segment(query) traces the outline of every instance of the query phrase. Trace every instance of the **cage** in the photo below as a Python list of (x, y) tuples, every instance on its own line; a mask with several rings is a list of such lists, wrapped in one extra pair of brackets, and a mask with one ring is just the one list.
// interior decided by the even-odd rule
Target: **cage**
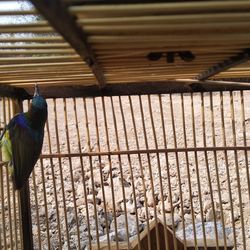
[[(0, 60), (0, 125), (1, 131), (16, 113), (27, 111), (32, 96), (34, 83), (38, 83), (42, 94), (48, 103), (48, 113), (42, 153), (28, 181), (20, 192), (14, 191), (10, 175), (4, 163), (0, 159), (0, 249), (152, 249), (248, 249), (250, 245), (250, 182), (249, 165), (250, 119), (249, 50), (247, 46), (249, 39), (250, 1), (116, 1), (89, 0), (42, 1), (18, 2), (6, 1), (0, 4), (0, 51), (3, 56)], [(16, 24), (11, 20), (19, 20)]]

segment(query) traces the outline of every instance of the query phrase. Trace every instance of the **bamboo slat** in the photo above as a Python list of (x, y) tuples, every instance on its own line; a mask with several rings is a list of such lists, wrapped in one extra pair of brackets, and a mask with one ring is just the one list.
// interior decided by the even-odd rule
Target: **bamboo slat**
[(232, 43), (233, 44), (237, 44), (237, 42), (245, 42), (245, 43), (250, 39), (250, 35), (247, 33), (240, 33), (236, 36), (233, 34), (219, 34), (217, 33), (212, 36), (210, 35), (205, 35), (201, 36), (194, 34), (182, 36), (183, 35), (178, 35), (173, 36), (167, 35), (143, 36), (144, 35), (138, 36), (91, 36), (88, 38), (89, 42), (94, 43), (103, 43), (101, 44), (118, 42), (119, 44), (123, 44), (136, 43), (136, 42), (145, 44), (156, 43), (160, 42), (160, 44), (166, 42), (170, 43), (171, 45), (171, 42), (183, 42), (181, 43), (194, 42), (195, 40), (195, 44), (200, 43), (210, 44), (216, 41), (216, 43), (218, 42), (227, 41)]
[(20, 56), (25, 54), (26, 55), (39, 55), (40, 57), (40, 54), (50, 55), (51, 54), (63, 54), (61, 55), (70, 54), (74, 54), (74, 50), (64, 48), (66, 49), (35, 49), (23, 50), (25, 49), (17, 50), (9, 50), (11, 49), (0, 50), (0, 54), (3, 55), (18, 55)]
[(0, 16), (6, 16), (15, 15), (13, 16), (22, 15), (20, 16), (27, 15), (31, 15), (38, 14), (38, 12), (34, 9), (30, 9), (28, 10), (0, 10)]
[(154, 13), (160, 14), (191, 13), (206, 13), (220, 11), (245, 11), (250, 8), (250, 3), (247, 1), (243, 1), (241, 0), (236, 2), (232, 1), (213, 1), (191, 2), (163, 3), (141, 4), (136, 4), (106, 5), (73, 6), (69, 8), (72, 14), (82, 15), (86, 17), (90, 15), (93, 16), (95, 15), (99, 17), (102, 16), (119, 16), (126, 15), (124, 16), (144, 15)]
[(66, 43), (34, 43), (26, 44), (28, 43), (22, 44), (10, 44), (6, 43), (8, 44), (1, 44), (1, 50), (8, 49), (21, 49), (25, 50), (32, 49), (61, 49), (65, 48), (65, 50), (70, 49), (71, 49), (69, 45)]
[(26, 37), (21, 36), (17, 37), (1, 37), (0, 39), (0, 43), (9, 43), (16, 42), (14, 43), (23, 42), (34, 42), (32, 43), (41, 42), (45, 43), (48, 42), (53, 42), (57, 43), (64, 42), (64, 39), (62, 37), (58, 36), (44, 36), (38, 37), (40, 36), (32, 37)]
[(212, 22), (216, 23), (225, 22), (230, 22), (234, 21), (238, 22), (245, 21), (250, 21), (250, 14), (247, 12), (242, 12), (240, 13), (210, 13), (208, 14), (204, 13), (200, 14), (198, 13), (194, 14), (170, 15), (161, 15), (153, 16), (155, 15), (143, 16), (121, 17), (117, 17), (93, 18), (91, 17), (87, 18), (83, 18), (79, 17), (77, 22), (84, 27), (91, 27), (95, 25), (111, 25), (114, 27), (121, 25), (132, 25), (132, 24), (136, 25), (149, 24), (149, 25), (156, 24), (185, 24), (190, 23), (188, 24), (198, 23), (202, 21), (204, 23), (208, 23)]
[(112, 36), (113, 35), (121, 35), (125, 36), (127, 35), (132, 36), (147, 35), (151, 36), (158, 35), (179, 35), (177, 34), (184, 35), (188, 35), (189, 37), (193, 35), (198, 36), (201, 34), (206, 35), (213, 35), (221, 32), (224, 34), (234, 34), (235, 37), (238, 34), (248, 33), (249, 21), (245, 22), (240, 22), (234, 21), (236, 22), (227, 22), (215, 23), (211, 22), (207, 23), (196, 23), (188, 24), (184, 23), (172, 24), (155, 24), (137, 25), (133, 24), (129, 25), (118, 25), (110, 27), (110, 25), (103, 25), (93, 26), (84, 25), (83, 27), (85, 31), (89, 35), (93, 35), (97, 36), (101, 35), (105, 36), (108, 35)]

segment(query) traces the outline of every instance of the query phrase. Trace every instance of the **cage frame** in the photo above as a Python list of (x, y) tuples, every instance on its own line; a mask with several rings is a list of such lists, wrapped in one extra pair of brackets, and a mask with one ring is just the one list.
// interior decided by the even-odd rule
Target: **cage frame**
[[(230, 91), (231, 99), (233, 91), (239, 91), (243, 96), (243, 90), (250, 90), (250, 84), (248, 79), (228, 78), (210, 80), (214, 76), (229, 69), (245, 63), (249, 60), (249, 50), (237, 53), (221, 62), (217, 63), (203, 71), (199, 72), (196, 79), (190, 79), (157, 81), (139, 82), (137, 81), (125, 83), (108, 83), (105, 78), (105, 75), (96, 57), (90, 44), (87, 39), (88, 35), (79, 27), (67, 8), (67, 4), (87, 6), (91, 2), (87, 0), (79, 1), (63, 1), (55, 0), (48, 2), (40, 0), (31, 0), (37, 10), (21, 11), (18, 13), (21, 15), (26, 14), (28, 15), (34, 13), (38, 10), (47, 20), (50, 28), (56, 30), (70, 46), (82, 60), (84, 60), (97, 81), (97, 85), (83, 86), (76, 85), (71, 86), (63, 85), (58, 89), (58, 86), (43, 87), (41, 92), (45, 98), (63, 98), (117, 96), (145, 95), (158, 94), (158, 95), (165, 94), (180, 93), (183, 99), (183, 93), (208, 93)], [(22, 230), (24, 249), (33, 249), (32, 223), (30, 211), (29, 188), (28, 183), (22, 191), (20, 196), (23, 226)], [(175, 153), (182, 152), (187, 153), (190, 151), (196, 153), (200, 151), (205, 152), (218, 150), (222, 151), (231, 150), (235, 152), (238, 150), (242, 150), (246, 152), (250, 150), (250, 145), (239, 146), (235, 145), (231, 147), (223, 146), (225, 147), (200, 147), (177, 149), (158, 149), (152, 150), (148, 149), (144, 150), (127, 150), (120, 151), (120, 155), (144, 154), (155, 153), (157, 154), (171, 152)], [(15, 114), (22, 111), (22, 102), (31, 98), (31, 87), (27, 86), (23, 87), (12, 86), (12, 84), (0, 84), (0, 96), (16, 99), (18, 104), (13, 109)], [(143, 5), (152, 1), (110, 1), (112, 0), (104, 1), (98, 0), (93, 4), (132, 4), (131, 2)], [(61, 154), (56, 157), (80, 156), (85, 156), (89, 157), (106, 155), (110, 155), (114, 154), (108, 150), (107, 152), (97, 153)], [(45, 158), (53, 157), (53, 153), (49, 155), (41, 155)], [(10, 32), (13, 27), (6, 27)], [(157, 1), (159, 3), (166, 1)], [(37, 27), (33, 28), (37, 30)]]

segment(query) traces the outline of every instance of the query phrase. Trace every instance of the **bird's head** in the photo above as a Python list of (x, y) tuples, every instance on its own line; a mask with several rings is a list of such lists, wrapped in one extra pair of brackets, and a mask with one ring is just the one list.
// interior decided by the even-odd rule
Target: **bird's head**
[(47, 109), (47, 104), (45, 99), (41, 96), (40, 97), (39, 90), (37, 84), (35, 86), (35, 90), (34, 95), (32, 101), (32, 106), (39, 109), (44, 110), (42, 109)]

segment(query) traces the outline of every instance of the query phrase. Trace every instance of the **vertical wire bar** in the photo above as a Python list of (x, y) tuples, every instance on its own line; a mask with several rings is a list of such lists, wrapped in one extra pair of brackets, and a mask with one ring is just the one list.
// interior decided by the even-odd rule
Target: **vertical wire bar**
[[(233, 229), (234, 245), (235, 249), (237, 250), (236, 233), (234, 218), (234, 209), (232, 195), (231, 184), (230, 186), (231, 181), (229, 167), (228, 157), (227, 150), (224, 150), (225, 161), (226, 165), (227, 178), (228, 186), (228, 193), (229, 193), (231, 217)], [(220, 104), (221, 116), (221, 120), (223, 135), (222, 133), (223, 139), (223, 146), (225, 147), (227, 146), (226, 139), (225, 123), (224, 114), (224, 107), (223, 94), (224, 93), (220, 92)]]
[[(76, 227), (77, 235), (78, 247), (81, 248), (80, 237), (79, 225), (78, 221), (78, 217), (76, 201), (75, 187), (74, 183), (73, 172), (73, 168), (72, 161), (71, 157), (68, 158), (69, 162), (70, 172), (70, 176), (72, 187), (73, 202), (74, 206), (74, 211), (76, 219)], [(70, 155), (71, 152), (69, 136), (68, 121), (67, 113), (68, 115), (67, 108), (67, 103), (65, 98), (63, 98), (64, 110), (65, 129), (66, 135), (67, 146), (67, 150)]]
[[(13, 249), (13, 238), (12, 221), (11, 210), (10, 195), (10, 191), (9, 174), (7, 170), (6, 172), (6, 179), (7, 197), (7, 203), (8, 211), (9, 229), (10, 245), (10, 249)], [(7, 107), (10, 113), (10, 106), (9, 99), (6, 99), (4, 98), (5, 107), (3, 115), (5, 125), (6, 123), (7, 125)], [(7, 106), (6, 104), (7, 101)]]
[[(5, 228), (6, 228), (5, 216), (4, 199), (4, 185), (3, 168), (5, 166), (1, 166), (3, 167), (0, 167), (1, 185), (1, 196), (3, 200), (1, 206), (2, 204), (2, 219), (3, 225), (2, 223), (3, 229), (3, 243), (4, 243), (3, 245), (6, 250), (7, 246), (7, 237)], [(2, 99), (3, 109), (3, 115), (5, 112), (5, 98)], [(5, 123), (4, 123), (5, 125), (7, 124)], [(7, 173), (9, 172), (7, 171), (6, 171)]]
[[(128, 223), (127, 212), (126, 199), (125, 194), (124, 185), (122, 184), (122, 193), (124, 206), (125, 218), (126, 233), (127, 235), (126, 240), (127, 238), (127, 245), (128, 249), (130, 248), (129, 239), (129, 234)], [(116, 146), (118, 151), (120, 151), (120, 145), (118, 135), (117, 124), (116, 117), (114, 109), (113, 99), (114, 98), (110, 97), (111, 103), (111, 108), (113, 120), (115, 130), (116, 142)], [(121, 161), (121, 156), (119, 153), (118, 158), (119, 164), (119, 168), (121, 176), (122, 183), (123, 183), (124, 179), (123, 175), (123, 171)]]
[(35, 170), (34, 168), (32, 172), (32, 176), (34, 191), (35, 204), (36, 208), (36, 222), (38, 230), (37, 229), (38, 233), (38, 241), (39, 249), (42, 249), (41, 238), (41, 231), (39, 217), (39, 212), (38, 203), (37, 192), (35, 190), (36, 186), (35, 175)]
[[(7, 175), (7, 179), (6, 177), (7, 183), (8, 205), (9, 210), (8, 213), (9, 217), (9, 221), (10, 229), (9, 227), (10, 233), (10, 248), (13, 249), (13, 240), (14, 242), (13, 230), (14, 226), (11, 224), (13, 223), (12, 216), (12, 212), (13, 204), (11, 204), (11, 199), (10, 201), (11, 195), (10, 186), (9, 177), (8, 179), (9, 175), (8, 173)], [(10, 115), (11, 111), (10, 104), (10, 100), (8, 97), (7, 101), (8, 105), (8, 120), (12, 119), (11, 118), (11, 113)]]
[[(43, 159), (40, 159), (40, 165), (41, 169), (43, 190), (44, 202), (45, 212), (46, 228), (47, 239), (48, 249), (51, 249), (50, 243), (49, 226), (48, 212), (47, 203), (47, 198), (45, 182), (44, 170)], [(34, 192), (37, 192), (36, 187), (35, 185), (34, 188)]]
[[(146, 186), (144, 180), (144, 173), (143, 169), (142, 160), (141, 154), (138, 154), (140, 169), (140, 173), (143, 181), (142, 183), (143, 187), (143, 191), (145, 203), (146, 216), (147, 230), (147, 231), (148, 249), (151, 250), (151, 239), (150, 230), (149, 219), (149, 215), (147, 203)], [(135, 117), (133, 103), (130, 95), (129, 98), (129, 103), (130, 111), (132, 118), (133, 128), (135, 135), (136, 143), (136, 147), (138, 151), (139, 149), (139, 142), (137, 128), (135, 121)], [(122, 105), (122, 102), (121, 103)]]
[[(246, 249), (246, 244), (245, 231), (244, 220), (244, 216), (242, 202), (241, 189), (240, 178), (239, 169), (238, 158), (238, 154), (236, 150), (234, 150), (234, 155), (236, 171), (237, 180), (238, 194), (240, 209), (241, 217), (240, 215), (241, 220), (241, 224), (243, 243), (243, 248)], [(236, 137), (235, 119), (234, 110), (234, 100), (233, 95), (231, 90), (230, 93), (230, 99), (231, 115), (231, 119), (233, 135), (233, 144), (235, 148), (237, 146)]]
[[(40, 159), (40, 163), (42, 176), (43, 192), (44, 202), (45, 213), (46, 227), (47, 241), (48, 245), (48, 249), (51, 249), (50, 242), (49, 228), (49, 224), (48, 207), (47, 198), (45, 182), (44, 172), (43, 159)], [(36, 189), (34, 189), (34, 192), (36, 192)]]
[[(3, 246), (2, 243), (2, 228), (0, 225), (0, 248), (1, 250)], [(1, 173), (2, 173), (2, 168), (4, 167), (1, 163), (0, 168), (0, 183), (4, 182), (3, 181)], [(2, 119), (0, 114), (0, 133), (1, 135), (4, 128), (4, 125), (2, 128), (2, 121), (1, 121)], [(2, 152), (0, 149), (0, 161), (2, 164)], [(3, 105), (3, 102), (1, 98), (0, 99), (0, 108), (1, 110), (1, 106)], [(2, 203), (3, 205), (3, 200), (4, 200), (2, 196), (0, 196), (1, 205)], [(1, 210), (1, 206), (0, 209), (0, 214), (2, 214)], [(1, 222), (2, 218), (0, 218), (0, 223), (2, 224)], [(0, 192), (1, 190), (1, 184), (0, 186)]]
[[(18, 228), (19, 224), (18, 223), (16, 213), (17, 215), (16, 204), (16, 200), (15, 193), (13, 188), (13, 184), (12, 186), (12, 191), (13, 189), (12, 198), (12, 199), (14, 211), (14, 217), (15, 233), (15, 249), (18, 249)], [(1, 247), (1, 243), (0, 241), (0, 245)]]
[[(218, 170), (218, 162), (216, 150), (213, 151), (215, 163), (216, 177), (217, 184), (218, 190), (219, 204), (221, 213), (220, 213), (222, 224), (223, 235), (224, 247), (225, 250), (227, 249), (227, 244), (225, 228), (224, 216), (222, 202), (221, 191), (220, 182), (220, 178)], [(211, 120), (213, 144), (212, 143), (213, 147), (216, 147), (215, 132), (215, 121), (214, 117), (213, 100), (213, 96), (211, 91), (210, 94), (210, 106)]]
[[(21, 202), (20, 193), (18, 192), (16, 192), (17, 201), (18, 209), (19, 225), (19, 229), (20, 241), (21, 249), (24, 249), (24, 239), (23, 232), (22, 227), (23, 229), (23, 224), (21, 208)], [(23, 103), (20, 99), (16, 99), (16, 102), (14, 102), (12, 107), (13, 113), (14, 114), (18, 113), (18, 112), (23, 110)], [(14, 185), (12, 182), (12, 187), (14, 191)]]
[[(16, 203), (16, 199), (15, 192), (13, 187), (13, 183), (11, 186), (12, 186), (12, 200), (13, 208), (14, 212), (13, 210), (14, 220), (14, 225), (15, 231), (14, 229), (15, 237), (14, 235), (15, 241), (15, 249), (18, 249), (18, 228), (19, 224), (18, 226), (17, 216)], [(0, 235), (0, 240), (1, 241), (1, 236)], [(2, 242), (0, 242), (0, 247), (1, 245), (1, 243)]]
[[(80, 157), (81, 168), (82, 176), (82, 181), (84, 193), (84, 198), (86, 206), (86, 210), (87, 224), (88, 236), (90, 250), (92, 248), (91, 241), (90, 224), (89, 218), (89, 214), (87, 198), (87, 193), (85, 181), (85, 173), (83, 161), (83, 157)], [(78, 118), (76, 106), (76, 100), (77, 99), (73, 98), (73, 102), (74, 114), (76, 127), (78, 143), (78, 149), (81, 154), (82, 151), (81, 146), (80, 133), (78, 123)]]
[[(0, 163), (1, 161), (0, 170), (0, 184), (1, 182), (2, 184), (3, 183), (2, 174), (2, 169), (4, 166), (2, 163), (2, 152), (0, 149)], [(1, 225), (0, 227), (0, 248), (1, 250), (3, 246), (2, 243), (2, 237), (3, 233)], [(2, 127), (2, 118), (0, 114), (0, 133), (1, 135), (4, 128), (4, 124)], [(1, 194), (0, 198), (1, 204), (5, 203), (4, 202), (3, 196)], [(0, 97), (0, 110), (3, 105), (3, 101)], [(2, 208), (0, 205), (0, 214), (2, 214)], [(0, 222), (2, 225), (2, 217), (0, 217)], [(0, 194), (1, 192), (1, 184), (0, 185)]]
[[(108, 158), (110, 170), (110, 179), (111, 185), (113, 209), (114, 220), (116, 240), (116, 244), (117, 250), (119, 250), (118, 236), (117, 238), (118, 234), (117, 227), (116, 212), (116, 208), (114, 192), (114, 188), (112, 174), (112, 166), (111, 157), (112, 156), (108, 155)], [(109, 151), (110, 151), (109, 136), (108, 128), (107, 123), (107, 117), (106, 110), (105, 106), (104, 97), (101, 98), (102, 102), (102, 109), (104, 118), (104, 122), (106, 138), (106, 143), (108, 150)]]
[(20, 235), (21, 249), (24, 249), (23, 235), (22, 226), (22, 222), (21, 207), (21, 202), (19, 193), (17, 193), (18, 203), (18, 209), (20, 221), (19, 223), (20, 223), (19, 231)]
[[(198, 156), (197, 151), (194, 152), (195, 156), (195, 165), (196, 173), (198, 188), (199, 203), (200, 209), (202, 226), (203, 238), (204, 248), (207, 249), (207, 244), (205, 227), (203, 213), (203, 205), (201, 189), (200, 177), (199, 170)], [(197, 146), (196, 139), (196, 132), (194, 111), (194, 106), (193, 93), (191, 93), (191, 99), (192, 125), (193, 138), (194, 148), (198, 147)]]
[[(5, 250), (7, 247), (7, 237), (5, 228), (6, 228), (5, 218), (5, 214), (4, 199), (4, 182), (3, 171), (3, 167), (6, 167), (4, 166), (0, 166), (0, 177), (1, 181), (0, 190), (2, 202), (1, 203), (1, 216), (3, 232), (3, 246)], [(5, 112), (5, 106), (4, 97), (2, 100), (2, 114), (6, 113)], [(6, 125), (6, 123), (3, 124)]]
[[(147, 157), (149, 172), (151, 189), (152, 189), (153, 202), (154, 210), (155, 223), (156, 223), (155, 227), (156, 231), (156, 237), (157, 249), (160, 249), (160, 242), (159, 231), (158, 222), (156, 205), (155, 196), (154, 185), (152, 169), (151, 161), (149, 152), (148, 154), (147, 152)], [(144, 137), (146, 149), (147, 151), (149, 148), (146, 131), (145, 120), (144, 113), (142, 105), (142, 101), (141, 96), (139, 96), (139, 100), (140, 112), (143, 128)]]
[[(59, 208), (57, 194), (57, 187), (55, 179), (55, 174), (53, 164), (53, 158), (50, 157), (51, 172), (52, 176), (53, 184), (53, 188), (55, 201), (56, 211), (57, 225), (59, 241), (59, 243), (60, 247), (62, 243), (61, 240), (62, 240), (61, 231), (60, 221), (59, 214)], [(47, 120), (46, 125), (46, 127), (48, 139), (49, 154), (52, 154), (52, 147), (51, 142), (49, 122)]]
[[(59, 163), (60, 179), (61, 180), (62, 192), (63, 203), (64, 211), (64, 217), (65, 223), (66, 235), (68, 246), (69, 248), (70, 244), (69, 237), (68, 224), (66, 204), (65, 198), (64, 183), (63, 179), (62, 162), (61, 157), (58, 158)], [(59, 155), (60, 153), (60, 145), (58, 129), (57, 111), (57, 105), (55, 97), (54, 99), (53, 97), (54, 115), (55, 123), (56, 141), (57, 151)]]
[[(101, 166), (100, 168), (100, 173), (102, 188), (102, 192), (103, 202), (105, 217), (105, 223), (107, 235), (108, 249), (110, 249), (110, 245), (109, 228), (107, 214), (106, 199), (104, 189), (104, 183), (102, 171)], [(97, 149), (99, 153), (100, 151), (100, 142), (99, 137), (100, 139), (98, 124), (97, 111), (95, 98), (93, 98), (94, 114), (95, 122), (95, 126), (97, 142)], [(98, 160), (100, 166), (101, 164), (101, 156), (98, 156)]]
[[(163, 187), (161, 170), (159, 153), (157, 153), (157, 164), (159, 176), (160, 184), (160, 192), (162, 203), (163, 218), (164, 230), (165, 245), (166, 249), (169, 249), (169, 245), (167, 233), (167, 227), (165, 213), (165, 208), (163, 191)], [(154, 120), (152, 109), (151, 97), (152, 96), (148, 95), (148, 104), (150, 117), (151, 125), (153, 133), (155, 148), (157, 150), (159, 149), (156, 135), (156, 132)], [(171, 201), (171, 214), (173, 214), (173, 209), (172, 198)]]
[[(184, 243), (184, 249), (187, 249), (186, 234), (184, 218), (184, 205), (182, 193), (181, 182), (181, 178), (179, 166), (179, 159), (178, 152), (175, 152), (175, 156), (177, 168), (177, 173), (179, 185), (180, 198), (181, 204), (181, 209), (182, 223), (183, 231)], [(175, 125), (174, 113), (173, 104), (172, 94), (170, 94), (170, 109), (172, 125), (172, 128), (174, 140), (174, 148), (177, 149), (177, 139)]]
[[(244, 97), (244, 93), (241, 89), (240, 93), (241, 101), (241, 119), (243, 131), (243, 141), (245, 148), (247, 145), (246, 131), (245, 120), (245, 112)], [(248, 161), (247, 150), (244, 150), (245, 157), (246, 171), (247, 180), (248, 186), (248, 190), (249, 200), (250, 202), (250, 176), (248, 164), (250, 163)]]
[[(189, 167), (189, 161), (188, 152), (186, 151), (185, 152), (186, 166), (188, 181), (189, 192), (189, 196), (191, 208), (191, 212), (193, 228), (194, 240), (195, 245), (195, 249), (199, 248), (197, 246), (196, 228), (194, 214), (193, 200), (192, 193), (191, 177)], [(186, 130), (185, 113), (184, 102), (183, 93), (181, 93), (181, 105), (182, 121), (183, 133), (184, 145), (185, 149), (187, 149), (187, 141)]]
[[(21, 233), (20, 232), (21, 228), (20, 223), (20, 215), (17, 219), (17, 215), (19, 211), (17, 197), (16, 193), (14, 189), (13, 182), (12, 183), (13, 203), (14, 209), (14, 213), (15, 229), (15, 236), (16, 242), (15, 246), (17, 250), (19, 248), (18, 237), (18, 235), (20, 239), (21, 237)], [(12, 109), (11, 116), (13, 116), (13, 113), (15, 109), (15, 102), (17, 102), (17, 100), (12, 100)], [(21, 239), (20, 240), (20, 246), (21, 244)], [(19, 230), (19, 234), (18, 232)], [(0, 245), (1, 247), (1, 243)]]
[[(220, 249), (219, 248), (218, 233), (217, 226), (215, 209), (214, 202), (214, 198), (213, 194), (212, 183), (210, 173), (208, 158), (208, 154), (207, 151), (204, 152), (205, 156), (205, 162), (207, 173), (209, 188), (210, 192), (210, 196), (212, 203), (212, 211), (214, 219), (215, 234), (216, 242), (216, 250)], [(204, 95), (205, 94), (201, 93), (202, 117), (203, 138), (203, 144), (205, 148), (207, 146), (206, 137), (206, 132), (205, 115), (204, 97)]]
[[(16, 207), (15, 196), (15, 192), (13, 186), (13, 185), (11, 182), (12, 198), (13, 215), (14, 219), (14, 235), (15, 249), (18, 249), (18, 236), (17, 232), (18, 226), (16, 215)], [(10, 103), (10, 99), (8, 99), (8, 112), (9, 120), (11, 119), (12, 115), (13, 108), (11, 111), (11, 103), (13, 106), (13, 99)], [(1, 242), (0, 245), (1, 247)]]
[[(1, 250), (3, 246), (2, 243), (2, 228), (0, 226), (0, 248)], [(16, 249), (17, 249), (17, 248), (16, 247)]]
[[(7, 197), (8, 215), (9, 223), (10, 239), (10, 248), (13, 249), (13, 241), (12, 218), (12, 214), (11, 216), (12, 210), (10, 198), (11, 197), (10, 190), (9, 174), (7, 170), (6, 175)], [(8, 115), (9, 113), (9, 121), (10, 119), (10, 102), (9, 98), (5, 101), (7, 101)], [(7, 110), (5, 110), (4, 117), (4, 122), (6, 125), (7, 121)]]
[[(134, 199), (135, 209), (136, 220), (137, 228), (138, 246), (138, 250), (141, 250), (140, 234), (139, 225), (138, 213), (137, 209), (136, 196), (134, 180), (133, 167), (132, 169), (131, 157), (132, 156), (128, 155), (129, 169), (132, 181), (133, 199)], [(126, 150), (129, 150), (128, 137), (127, 133), (127, 129), (125, 121), (125, 118), (123, 110), (121, 96), (119, 96), (119, 108), (122, 118), (122, 122), (124, 134), (125, 136)]]
[[(167, 151), (165, 154), (166, 165), (167, 173), (168, 189), (168, 193), (170, 201), (171, 211), (171, 218), (173, 233), (174, 248), (175, 250), (178, 249), (177, 244), (177, 240), (175, 231), (174, 212), (174, 208), (172, 202), (172, 191), (170, 175), (169, 162), (169, 157)], [(166, 127), (164, 121), (164, 117), (162, 101), (162, 96), (160, 95), (158, 95), (160, 107), (161, 123), (163, 135), (164, 148), (168, 149), (167, 148), (167, 142)], [(169, 244), (167, 241), (167, 247), (166, 249), (168, 250), (169, 248)], [(163, 206), (162, 210), (164, 208)], [(165, 215), (164, 216), (165, 218)]]
[[(98, 218), (98, 214), (97, 212), (95, 192), (94, 179), (93, 169), (92, 158), (93, 157), (89, 156), (90, 167), (91, 173), (91, 178), (92, 190), (93, 200), (95, 219), (96, 232), (97, 242), (98, 250), (100, 247), (99, 235)], [(86, 120), (85, 126), (87, 137), (87, 148), (89, 152), (91, 151), (90, 140), (89, 122), (88, 115), (87, 107), (86, 103), (86, 99), (84, 97), (83, 100), (84, 112)]]
[[(12, 207), (13, 209), (13, 221), (14, 227), (13, 225), (14, 231), (14, 245), (17, 250), (18, 247), (18, 235), (17, 231), (18, 229), (18, 225), (16, 215), (16, 209), (15, 194), (15, 190), (14, 190), (12, 182), (10, 182), (11, 188)], [(12, 106), (13, 108), (13, 100), (8, 99), (8, 112), (9, 120), (11, 119), (13, 115), (13, 111)], [(1, 247), (1, 243), (0, 245)]]

